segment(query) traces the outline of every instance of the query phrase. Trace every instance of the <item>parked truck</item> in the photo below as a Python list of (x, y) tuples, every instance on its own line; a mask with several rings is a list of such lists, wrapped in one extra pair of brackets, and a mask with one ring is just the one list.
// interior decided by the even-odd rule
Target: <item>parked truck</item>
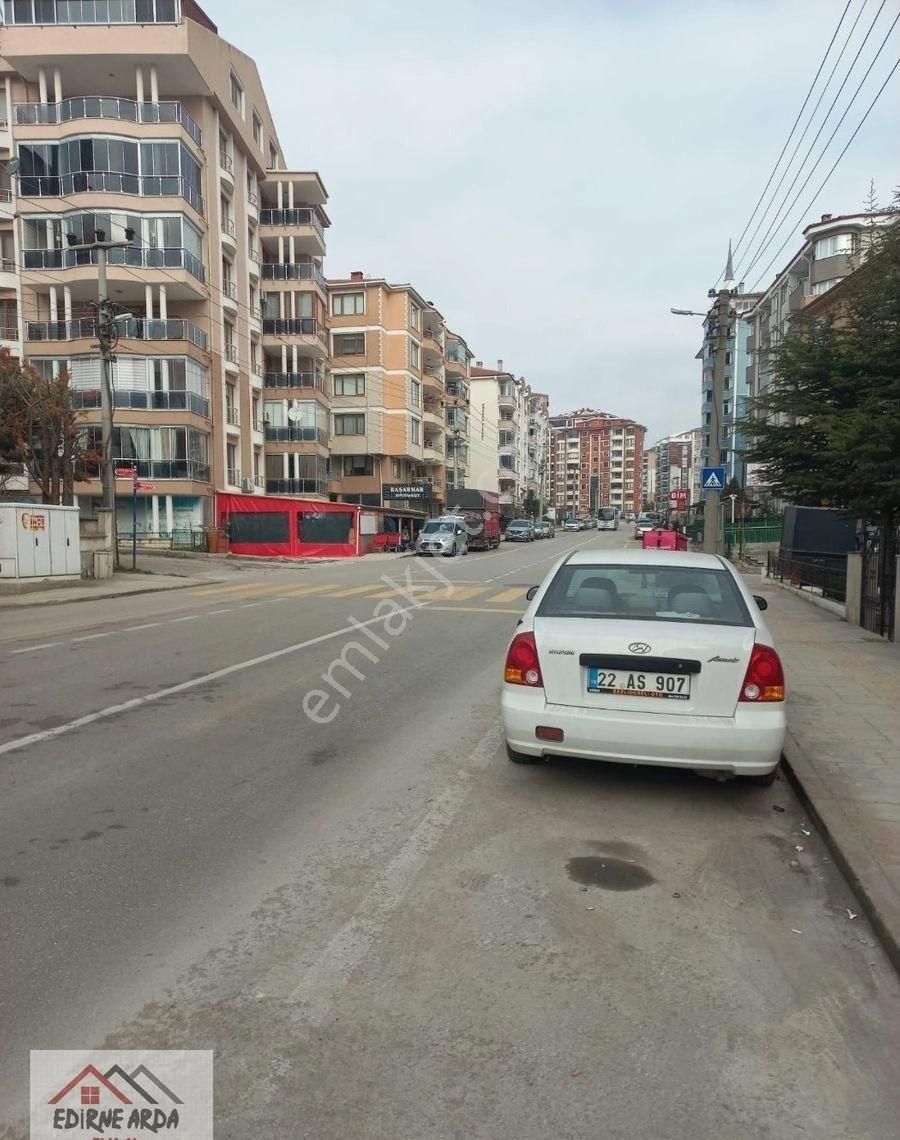
[(446, 513), (461, 516), (468, 536), (468, 549), (473, 550), (490, 550), (498, 547), (501, 539), (499, 504), (499, 497), (497, 493), (471, 488), (452, 490), (447, 493)]

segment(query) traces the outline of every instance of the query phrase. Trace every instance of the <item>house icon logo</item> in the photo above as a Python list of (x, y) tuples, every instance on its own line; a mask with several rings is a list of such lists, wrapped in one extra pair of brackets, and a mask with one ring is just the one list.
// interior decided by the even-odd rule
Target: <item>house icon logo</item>
[(31, 1140), (65, 1137), (69, 1140), (110, 1140), (124, 1135), (139, 1140), (163, 1136), (173, 1139), (190, 1136), (192, 1140), (212, 1140), (212, 1052), (204, 1050), (126, 1051), (119, 1053), (87, 1053), (63, 1051), (31, 1051)]

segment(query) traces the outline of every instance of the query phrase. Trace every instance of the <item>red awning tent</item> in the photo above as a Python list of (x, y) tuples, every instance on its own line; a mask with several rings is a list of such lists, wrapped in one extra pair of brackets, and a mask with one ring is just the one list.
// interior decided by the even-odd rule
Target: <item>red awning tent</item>
[(334, 558), (353, 557), (397, 546), (380, 540), (388, 533), (408, 529), (412, 536), (418, 528), (413, 514), (390, 509), (308, 499), (219, 493), (216, 497), (217, 526), (228, 534), (230, 551), (235, 554), (274, 557), (313, 557)]

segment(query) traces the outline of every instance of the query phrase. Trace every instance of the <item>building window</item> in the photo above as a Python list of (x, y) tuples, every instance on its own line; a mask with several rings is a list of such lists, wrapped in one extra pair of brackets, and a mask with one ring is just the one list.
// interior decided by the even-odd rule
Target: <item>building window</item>
[(814, 249), (814, 258), (818, 260), (840, 254), (850, 255), (858, 251), (858, 240), (857, 235), (850, 233), (841, 233), (827, 236), (816, 241)]
[(332, 306), (331, 311), (333, 315), (345, 316), (350, 315), (360, 315), (365, 313), (365, 292), (360, 292), (337, 293), (332, 295)]
[(365, 395), (365, 373), (354, 373), (333, 376), (334, 396), (361, 396)]
[(820, 295), (828, 291), (840, 282), (843, 278), (833, 278), (823, 281), (817, 282), (812, 285), (811, 291), (813, 295)]
[(412, 416), (410, 419), (410, 439), (411, 443), (417, 445), (421, 443), (421, 421)]
[(240, 113), (242, 118), (244, 115), (244, 90), (242, 85), (235, 72), (231, 70), (230, 75), (230, 97), (233, 104)]
[(334, 414), (334, 433), (336, 436), (365, 435), (365, 416), (362, 414)]
[(392, 457), (391, 464), (392, 478), (395, 480), (400, 480), (403, 476), (403, 464), (401, 460)]
[(261, 149), (263, 144), (263, 126), (262, 121), (256, 112), (253, 112), (252, 119), (252, 131), (253, 139), (257, 146)]
[(334, 356), (365, 355), (365, 333), (342, 334), (332, 333), (332, 347)]
[(421, 406), (421, 385), (419, 381), (415, 380), (410, 380), (410, 389), (409, 402), (411, 407), (418, 408)]
[(409, 366), (412, 368), (419, 369), (420, 365), (420, 346), (414, 341), (410, 339), (409, 342)]
[(237, 446), (234, 444), (226, 444), (226, 461), (227, 471), (226, 476), (227, 482), (231, 485), (238, 485), (239, 481), (239, 473), (237, 463)]
[(342, 470), (345, 476), (372, 476), (374, 472), (373, 457), (365, 455), (357, 455), (353, 456), (343, 456)]
[(706, 413), (705, 416), (705, 424), (710, 426), (711, 422), (711, 413)]
[(269, 169), (273, 170), (278, 169), (278, 165), (279, 153), (277, 147), (270, 140), (269, 147)]
[(411, 300), (409, 311), (409, 323), (412, 328), (418, 331), (421, 327), (421, 308), (413, 302)]
[(80, 1103), (83, 1105), (99, 1105), (100, 1101), (99, 1094), (99, 1086), (81, 1086), (80, 1091)]

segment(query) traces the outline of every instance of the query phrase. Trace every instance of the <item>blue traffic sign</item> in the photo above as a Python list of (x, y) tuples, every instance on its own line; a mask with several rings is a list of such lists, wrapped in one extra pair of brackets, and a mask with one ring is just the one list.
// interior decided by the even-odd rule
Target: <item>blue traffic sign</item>
[(702, 467), (700, 485), (702, 491), (714, 490), (719, 491), (724, 489), (726, 484), (726, 470), (724, 466)]

